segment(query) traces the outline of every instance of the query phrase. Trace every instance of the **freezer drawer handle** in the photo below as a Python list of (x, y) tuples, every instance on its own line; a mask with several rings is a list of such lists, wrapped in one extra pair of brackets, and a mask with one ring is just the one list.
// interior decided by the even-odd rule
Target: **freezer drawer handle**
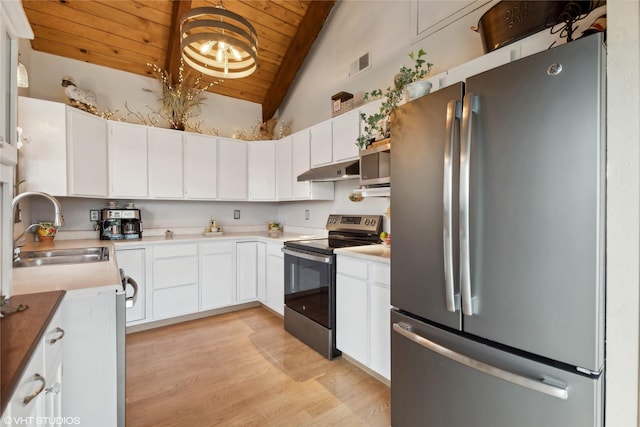
[(474, 369), (495, 377), (529, 389), (557, 398), (564, 400), (568, 400), (568, 393), (567, 389), (544, 383), (545, 380), (537, 380), (525, 377), (496, 367), (474, 359), (435, 343), (411, 331), (411, 326), (403, 322), (393, 323), (393, 330), (410, 340), (429, 350), (439, 354), (449, 359)]
[(478, 112), (478, 98), (472, 93), (467, 93), (463, 99), (463, 105), (461, 131), (460, 164), (459, 205), (460, 269), (460, 282), (462, 301), (462, 310), (463, 314), (469, 316), (473, 315), (473, 304), (471, 292), (470, 241), (470, 162), (472, 131), (472, 120), (473, 114)]
[(446, 131), (444, 155), (443, 200), (443, 238), (444, 260), (445, 286), (446, 309), (451, 312), (455, 312), (460, 309), (459, 294), (455, 295), (453, 263), (453, 205), (452, 201), (453, 197), (453, 165), (452, 161), (454, 153), (455, 121), (460, 118), (460, 103), (455, 100), (450, 100), (447, 105), (446, 116)]

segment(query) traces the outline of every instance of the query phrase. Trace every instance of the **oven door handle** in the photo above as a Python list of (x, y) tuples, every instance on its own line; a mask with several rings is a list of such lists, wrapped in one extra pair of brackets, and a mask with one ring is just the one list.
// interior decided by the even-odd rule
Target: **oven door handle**
[(284, 247), (280, 250), (285, 254), (290, 255), (296, 257), (328, 264), (333, 264), (333, 256), (325, 256), (315, 255), (308, 253), (300, 251), (288, 249)]

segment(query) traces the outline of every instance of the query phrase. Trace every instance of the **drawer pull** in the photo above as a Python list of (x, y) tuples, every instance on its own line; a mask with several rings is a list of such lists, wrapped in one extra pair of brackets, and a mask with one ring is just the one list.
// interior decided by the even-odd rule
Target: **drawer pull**
[(46, 383), (46, 381), (44, 377), (37, 373), (33, 377), (32, 381), (40, 381), (41, 385), (38, 390), (37, 389), (34, 393), (23, 398), (23, 405), (27, 405), (43, 391), (45, 387)]
[(63, 338), (65, 334), (65, 331), (61, 328), (60, 327), (56, 327), (54, 331), (55, 332), (59, 333), (61, 334), (57, 337), (49, 340), (49, 344), (52, 345)]

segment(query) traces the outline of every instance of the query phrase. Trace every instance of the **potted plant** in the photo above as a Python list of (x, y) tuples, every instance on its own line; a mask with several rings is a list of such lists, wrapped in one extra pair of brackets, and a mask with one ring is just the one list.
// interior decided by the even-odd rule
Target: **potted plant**
[(375, 99), (384, 96), (385, 98), (380, 107), (379, 111), (368, 116), (361, 112), (360, 119), (364, 124), (363, 133), (357, 138), (357, 144), (360, 149), (364, 149), (372, 142), (379, 139), (383, 139), (388, 137), (390, 133), (389, 123), (391, 114), (399, 104), (405, 96), (408, 99), (413, 99), (418, 96), (411, 96), (420, 93), (423, 95), (427, 93), (431, 85), (426, 82), (428, 87), (425, 91), (424, 87), (418, 91), (410, 89), (411, 85), (422, 80), (430, 71), (433, 64), (427, 62), (423, 57), (427, 53), (421, 48), (417, 53), (417, 55), (412, 52), (407, 55), (414, 61), (413, 67), (402, 66), (398, 74), (394, 75), (394, 83), (393, 87), (388, 87), (384, 93), (381, 89), (376, 89), (370, 92), (364, 93), (364, 100)]

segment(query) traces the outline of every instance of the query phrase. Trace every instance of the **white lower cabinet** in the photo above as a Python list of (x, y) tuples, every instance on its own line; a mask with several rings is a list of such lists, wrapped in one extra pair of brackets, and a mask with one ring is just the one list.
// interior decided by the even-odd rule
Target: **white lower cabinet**
[(62, 321), (62, 311), (59, 307), (46, 328), (42, 338), (36, 346), (27, 366), (12, 396), (9, 401), (2, 418), (2, 425), (7, 427), (28, 425), (59, 426), (63, 415), (62, 408), (62, 372), (63, 338), (65, 333)]
[(37, 420), (41, 420), (45, 415), (45, 407), (46, 409), (44, 390), (46, 386), (44, 374), (44, 349), (41, 342), (33, 352), (29, 362), (23, 373), (2, 417), (3, 421), (3, 426), (16, 426), (20, 425), (35, 426)]
[(146, 303), (145, 299), (146, 279), (145, 275), (146, 269), (146, 250), (143, 248), (132, 248), (130, 249), (117, 249), (116, 254), (118, 266), (124, 271), (125, 275), (133, 279), (137, 285), (137, 293), (133, 295), (134, 290), (132, 286), (127, 286), (126, 291), (127, 302), (126, 307), (126, 320), (127, 324), (135, 324), (133, 323), (144, 321), (146, 317)]
[(345, 354), (389, 380), (390, 378), (390, 268), (388, 264), (354, 258), (347, 255), (338, 254), (337, 258), (336, 297), (336, 346)]
[(174, 244), (158, 245), (153, 248), (152, 274), (153, 280), (152, 305), (153, 319), (158, 320), (198, 312), (199, 285), (198, 280), (198, 247), (196, 243), (187, 243), (185, 244)]
[(237, 280), (237, 302), (242, 303), (256, 300), (258, 297), (258, 287), (264, 287), (265, 269), (265, 243), (261, 242), (248, 241), (246, 242), (238, 242), (236, 245), (236, 252), (237, 270), (236, 274)]
[(119, 365), (119, 355), (122, 351), (117, 320), (117, 290), (122, 288), (118, 285), (96, 288), (90, 288), (66, 292), (63, 303), (64, 331), (62, 361), (64, 367), (63, 376), (64, 380), (61, 388), (62, 412), (65, 417), (72, 417), (83, 425), (99, 427), (112, 427), (117, 425), (124, 412), (119, 411), (120, 397), (118, 379), (121, 378), (123, 365)]
[(263, 295), (260, 301), (275, 312), (283, 316), (284, 314), (284, 255), (281, 250), (283, 244), (276, 244), (268, 243), (266, 249), (266, 272), (265, 289)]
[[(130, 242), (116, 243), (116, 253), (119, 267), (138, 283), (138, 295), (134, 305), (127, 309), (127, 326), (131, 326), (247, 303), (259, 301), (282, 315), (284, 311), (284, 259), (280, 249), (282, 244), (221, 238), (217, 239), (203, 239), (183, 243), (173, 242), (151, 243), (131, 246)], [(126, 296), (130, 296), (129, 288)]]
[(62, 310), (58, 309), (45, 331), (43, 338), (45, 370), (46, 385), (44, 392), (45, 415), (50, 422), (43, 424), (50, 426), (59, 426), (63, 414), (62, 410), (63, 366), (63, 350), (65, 338), (65, 331)]
[(234, 242), (230, 240), (225, 241), (200, 243), (200, 281), (201, 295), (200, 310), (206, 310), (214, 309), (232, 305), (235, 300), (235, 271)]

